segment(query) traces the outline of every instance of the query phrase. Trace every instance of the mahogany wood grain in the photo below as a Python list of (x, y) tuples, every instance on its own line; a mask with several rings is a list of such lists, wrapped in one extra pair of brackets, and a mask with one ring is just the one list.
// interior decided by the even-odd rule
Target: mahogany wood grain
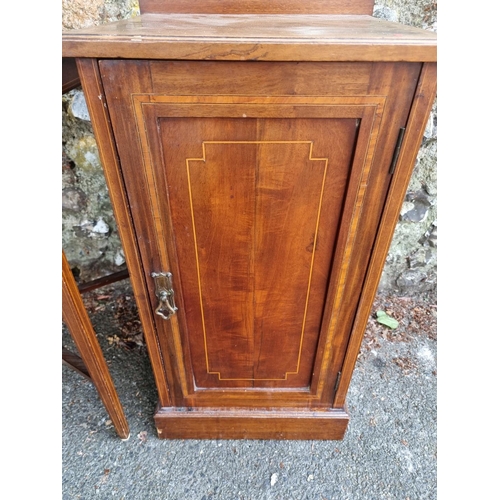
[[(329, 120), (321, 119), (246, 119), (162, 119), (162, 149), (179, 259), (191, 354), (206, 363), (194, 363), (197, 387), (308, 387), (320, 328), (331, 258), (348, 172), (349, 159), (356, 135), (356, 119)], [(184, 226), (192, 227), (195, 239), (181, 237)], [(182, 170), (173, 166), (185, 164), (187, 158), (191, 158), (187, 169)], [(267, 102), (266, 109), (276, 117), (275, 108)], [(161, 163), (155, 154), (154, 164)], [(250, 114), (246, 106), (240, 108)]]
[(90, 57), (144, 59), (282, 61), (394, 61), (434, 62), (437, 56), (437, 45), (435, 33), (367, 16), (293, 15), (246, 14), (236, 15), (204, 15), (172, 14), (166, 15), (147, 14), (105, 25), (63, 32), (62, 52), (64, 57)]
[(408, 187), (429, 114), (435, 99), (437, 87), (437, 71), (436, 64), (425, 64), (422, 68), (417, 89), (406, 126), (406, 131), (396, 169), (391, 181), (390, 187), (380, 223), (380, 227), (372, 254), (366, 280), (352, 332), (334, 405), (342, 405), (345, 401), (350, 382), (357, 358), (372, 305), (377, 291), (377, 287), (383, 270), (385, 261), (399, 216), (401, 207)]
[(178, 439), (260, 439), (327, 440), (339, 440), (343, 439), (349, 420), (349, 414), (342, 408), (319, 411), (278, 410), (270, 411), (256, 409), (246, 410), (239, 408), (223, 410), (217, 409), (199, 409), (185, 408), (173, 409), (161, 408), (154, 416), (159, 438)]
[(127, 421), (115, 387), (111, 378), (107, 364), (97, 339), (91, 322), (85, 308), (64, 252), (62, 252), (62, 310), (63, 318), (79, 352), (90, 377), (113, 423), (117, 433), (122, 439), (128, 439), (130, 433)]
[[(379, 216), (389, 182), (388, 169), (400, 125), (405, 123), (421, 65), (412, 64), (348, 64), (278, 63), (191, 63), (102, 61), (100, 65), (118, 145), (126, 188), (134, 209), (136, 230), (147, 237), (138, 240), (146, 274), (160, 269), (173, 271), (179, 307), (175, 322), (157, 320), (160, 345), (185, 365), (171, 369), (170, 389), (174, 404), (181, 406), (332, 406), (336, 373), (341, 370), (345, 349), (377, 227), (373, 222)], [(246, 160), (234, 150), (230, 158), (216, 160), (215, 165), (231, 164), (240, 177), (227, 170), (219, 177), (206, 156), (202, 169), (193, 170), (203, 157), (203, 141), (239, 141), (280, 140), (313, 140), (319, 158), (330, 157), (332, 177), (325, 177), (325, 206), (321, 220), (332, 233), (319, 229), (318, 259), (317, 278), (330, 276), (333, 248), (338, 255), (333, 260), (329, 309), (315, 313), (324, 319), (320, 336), (317, 322), (302, 345), (305, 358), (301, 382), (260, 380), (245, 375), (265, 359), (258, 354), (263, 337), (256, 343), (255, 330), (244, 327), (241, 347), (229, 348), (234, 334), (226, 335), (217, 323), (233, 316), (253, 324), (259, 299), (248, 300), (253, 312), (243, 306), (245, 300), (223, 300), (223, 290), (238, 276), (233, 259), (247, 275), (246, 287), (255, 287), (255, 274), (249, 273), (257, 254), (252, 249), (260, 237), (229, 236), (231, 229), (238, 234), (264, 234), (266, 223), (263, 219), (247, 231), (248, 217), (233, 217), (246, 211), (255, 216), (256, 192), (244, 179), (245, 165), (261, 165), (266, 156), (287, 159), (287, 151), (277, 154), (269, 150), (257, 161), (255, 146)], [(309, 181), (314, 192), (294, 207), (293, 223), (276, 217), (276, 225), (268, 230), (268, 251), (260, 253), (262, 260), (281, 264), (273, 248), (285, 243), (283, 229), (296, 232), (305, 216), (311, 217), (318, 207), (310, 202), (318, 199), (318, 181), (296, 178), (292, 184), (302, 186)], [(269, 366), (282, 371), (297, 350), (297, 341), (279, 344), (279, 334), (262, 352), (269, 353)], [(199, 85), (190, 83), (190, 75), (207, 74), (206, 64), (224, 81), (225, 75), (236, 74), (224, 90), (239, 95), (217, 95), (217, 80), (208, 78), (204, 96), (198, 96)], [(354, 119), (361, 120), (357, 142), (357, 155), (337, 131)], [(308, 284), (294, 286), (293, 276), (280, 276), (281, 296), (286, 298), (288, 285), (300, 298)], [(215, 358), (216, 366), (228, 365), (243, 371), (224, 378), (209, 363)], [(313, 285), (312, 303), (324, 304), (325, 283)], [(193, 243), (193, 209), (200, 228), (198, 258)], [(217, 331), (218, 345), (207, 341), (211, 334), (203, 331), (202, 313), (213, 331)], [(286, 332), (287, 303), (284, 299), (277, 313)], [(216, 201), (197, 208), (200, 196), (208, 200), (225, 200), (220, 212)], [(293, 265), (303, 252), (289, 250), (287, 257)], [(297, 149), (285, 162), (293, 173), (293, 159), (300, 156)], [(344, 223), (341, 229), (332, 220), (343, 212)], [(350, 250), (356, 239), (361, 240), (361, 253)], [(188, 157), (192, 180), (190, 196), (186, 161)], [(260, 392), (228, 390), (255, 386)], [(258, 85), (265, 73), (267, 82), (264, 91)], [(237, 259), (237, 244), (247, 249)], [(150, 279), (150, 300), (154, 302), (154, 286)], [(283, 79), (282, 75), (295, 71), (295, 78)], [(222, 251), (221, 240), (227, 240), (228, 250)], [(343, 194), (347, 177), (350, 181), (348, 193)], [(203, 312), (200, 308), (200, 281), (202, 291)], [(248, 182), (256, 177), (248, 169)], [(353, 171), (343, 170), (353, 161)], [(299, 248), (311, 246), (310, 239)], [(252, 97), (253, 92), (269, 96)], [(261, 275), (273, 275), (262, 268)], [(226, 280), (219, 278), (229, 269)], [(315, 75), (305, 86), (308, 75)], [(192, 91), (193, 97), (181, 97)], [(314, 94), (300, 98), (300, 93)]]
[(261, 14), (366, 14), (372, 15), (374, 0), (360, 0), (356, 1), (348, 0), (254, 0), (247, 1), (237, 0), (140, 0), (139, 4), (141, 13), (177, 13), (200, 14), (246, 14), (250, 13)]
[[(389, 172), (391, 162), (400, 127), (405, 126), (419, 75), (421, 66), (412, 64), (392, 64), (382, 63), (374, 65), (371, 85), (369, 92), (378, 95), (387, 95), (381, 122), (380, 140), (370, 160), (372, 164), (367, 184), (359, 188), (364, 191), (363, 204), (360, 208), (359, 222), (354, 232), (343, 232), (340, 237), (352, 240), (351, 247), (356, 251), (347, 253), (343, 250), (334, 262), (340, 266), (346, 265), (358, 273), (347, 273), (344, 280), (334, 285), (326, 303), (337, 309), (332, 316), (331, 331), (337, 331), (337, 335), (324, 338), (326, 349), (345, 353), (358, 305), (361, 287), (366, 285), (364, 272), (367, 268), (377, 232), (379, 221), (391, 179)], [(335, 365), (331, 371), (323, 369), (329, 378), (320, 377), (320, 384), (324, 383), (327, 391), (333, 391), (337, 373), (342, 372), (344, 378), (345, 366), (341, 363)], [(345, 210), (345, 216), (349, 217), (349, 211)], [(324, 364), (329, 358), (325, 357)]]
[(152, 85), (155, 91), (168, 95), (192, 95), (196, 96), (211, 95), (249, 95), (253, 96), (288, 95), (328, 96), (343, 95), (365, 95), (370, 83), (372, 63), (368, 62), (355, 64), (341, 62), (334, 64), (324, 62), (312, 64), (305, 62), (283, 63), (267, 62), (251, 63), (245, 62), (205, 61), (195, 64), (191, 61), (150, 61)]

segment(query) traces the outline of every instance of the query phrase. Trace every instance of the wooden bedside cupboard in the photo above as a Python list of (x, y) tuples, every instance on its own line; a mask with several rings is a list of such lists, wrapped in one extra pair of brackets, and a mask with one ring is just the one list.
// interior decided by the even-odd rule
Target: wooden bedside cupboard
[(349, 421), (346, 395), (383, 266), (436, 91), (436, 34), (371, 17), (373, 0), (259, 1), (181, 1), (143, 0), (139, 18), (63, 33), (63, 56), (76, 58), (135, 294), (160, 398), (154, 419), (160, 438), (342, 439)]

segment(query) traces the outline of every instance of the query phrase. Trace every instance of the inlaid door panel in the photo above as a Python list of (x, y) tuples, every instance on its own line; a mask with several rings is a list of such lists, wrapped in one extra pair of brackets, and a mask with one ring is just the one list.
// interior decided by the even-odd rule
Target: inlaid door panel
[[(170, 201), (187, 325), (192, 357), (205, 363), (193, 364), (196, 387), (309, 387), (320, 328), (336, 232), (348, 177), (349, 158), (356, 136), (356, 119), (318, 124), (311, 120), (261, 120), (248, 119), (162, 119), (160, 128), (165, 165), (177, 165), (182, 168), (165, 168)], [(175, 148), (170, 147), (179, 135), (189, 134), (190, 141)], [(335, 142), (343, 147), (340, 154), (332, 155)], [(310, 137), (313, 124), (321, 130)], [(327, 140), (333, 135), (337, 136), (334, 142)]]
[[(363, 217), (373, 173), (388, 96), (378, 94), (310, 96), (208, 95), (175, 95), (152, 88), (148, 75), (133, 77), (120, 92), (129, 95), (124, 103), (117, 99), (112, 68), (105, 68), (103, 81), (109, 107), (115, 133), (123, 136), (118, 143), (132, 215), (136, 224), (145, 273), (172, 271), (177, 312), (169, 321), (155, 315), (159, 347), (163, 354), (171, 398), (176, 406), (261, 406), (328, 407), (332, 403), (336, 371), (340, 370), (355, 306), (345, 309), (343, 301), (344, 292), (360, 293), (362, 270), (356, 269), (355, 243), (363, 224)], [(154, 279), (149, 277), (152, 308), (156, 303)]]

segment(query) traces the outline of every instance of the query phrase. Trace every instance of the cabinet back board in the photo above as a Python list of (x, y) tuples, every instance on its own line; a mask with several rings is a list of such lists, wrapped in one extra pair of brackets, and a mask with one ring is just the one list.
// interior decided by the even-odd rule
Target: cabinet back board
[(201, 14), (336, 14), (366, 14), (371, 15), (373, 11), (374, 0), (254, 0), (140, 0), (140, 13), (178, 13)]

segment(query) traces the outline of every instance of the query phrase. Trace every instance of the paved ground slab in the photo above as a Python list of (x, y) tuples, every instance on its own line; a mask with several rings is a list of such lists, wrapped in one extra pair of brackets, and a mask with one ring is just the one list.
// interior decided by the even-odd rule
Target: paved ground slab
[[(370, 319), (347, 399), (351, 420), (344, 441), (158, 440), (152, 418), (157, 399), (151, 368), (143, 342), (141, 328), (128, 282), (106, 287), (86, 295), (85, 299), (130, 426), (131, 436), (127, 442), (118, 438), (93, 385), (67, 367), (62, 367), (62, 499), (68, 499), (260, 500), (372, 500), (392, 499), (397, 500), (436, 499), (436, 464), (437, 458), (436, 425), (436, 303), (433, 297), (409, 298), (378, 296), (372, 312), (383, 310), (399, 321), (398, 329), (391, 330)], [(70, 336), (63, 326), (63, 347), (74, 348)]]

